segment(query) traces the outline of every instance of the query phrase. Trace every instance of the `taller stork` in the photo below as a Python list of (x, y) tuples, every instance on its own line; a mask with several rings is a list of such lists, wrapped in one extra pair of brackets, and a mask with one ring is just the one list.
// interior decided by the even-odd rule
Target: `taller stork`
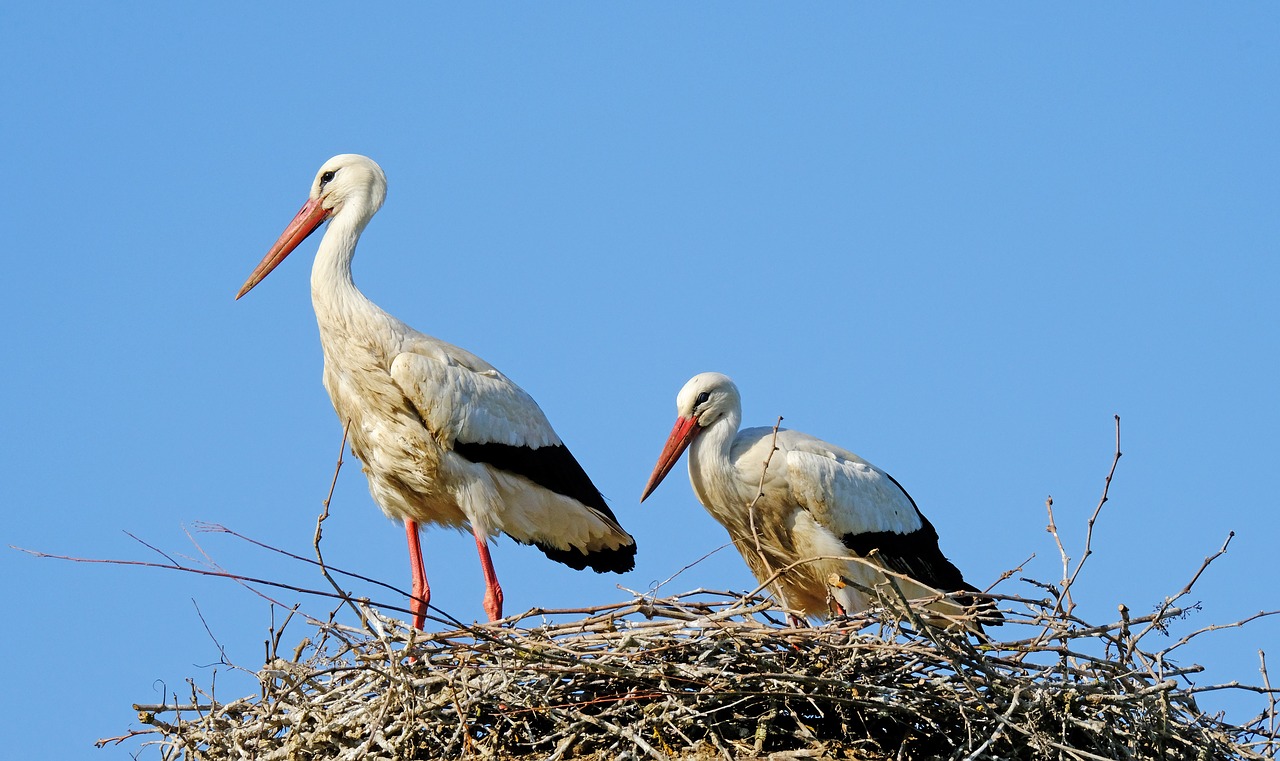
[(418, 535), (422, 523), (470, 529), (475, 539), (486, 587), (483, 606), (491, 621), (502, 618), (503, 596), (489, 551), (488, 541), (500, 533), (540, 549), (550, 558), (578, 570), (624, 572), (634, 569), (635, 540), (621, 527), (602, 496), (529, 395), (491, 365), (470, 352), (418, 332), (373, 304), (354, 284), (350, 267), (360, 235), (386, 198), (386, 176), (378, 164), (363, 155), (345, 154), (330, 158), (317, 172), (306, 202), (236, 295), (242, 298), (324, 222), (329, 224), (316, 253), (311, 276), (312, 297), (324, 358), (323, 381), (342, 425), (348, 426), (352, 451), (362, 461), (374, 500), (388, 517), (403, 521), (409, 545), (413, 576), (411, 607), (415, 626), (422, 629), (430, 596)]

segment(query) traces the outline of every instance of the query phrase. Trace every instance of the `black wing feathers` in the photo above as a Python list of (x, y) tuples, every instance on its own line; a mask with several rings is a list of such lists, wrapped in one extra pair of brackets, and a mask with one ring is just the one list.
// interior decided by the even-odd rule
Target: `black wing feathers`
[(522, 476), (547, 489), (580, 502), (617, 521), (601, 494), (580, 465), (565, 446), (559, 445), (535, 448), (497, 443), (476, 444), (459, 441), (454, 444), (454, 451), (471, 462), (488, 464), (498, 469)]
[(887, 531), (845, 535), (842, 539), (844, 545), (859, 556), (866, 557), (874, 550), (878, 550), (878, 558), (889, 570), (909, 576), (927, 585), (944, 592), (961, 591), (978, 591), (965, 582), (959, 569), (942, 554), (938, 544), (938, 536), (933, 526), (923, 516), (921, 529), (905, 534)]
[[(943, 592), (981, 592), (964, 580), (961, 571), (943, 555), (939, 546), (939, 538), (935, 528), (923, 514), (905, 489), (891, 476), (885, 474), (908, 498), (920, 519), (921, 528), (906, 534), (888, 531), (847, 534), (842, 537), (842, 543), (859, 556), (866, 557), (877, 550), (876, 557), (888, 570), (905, 575)], [(977, 600), (967, 595), (955, 595), (958, 601), (968, 606), (976, 606), (979, 610), (978, 620), (985, 625), (1000, 625), (1004, 620), (992, 600)]]
[(614, 549), (602, 548), (585, 553), (577, 548), (561, 549), (534, 541), (535, 546), (543, 552), (550, 559), (568, 566), (575, 570), (583, 570), (588, 567), (598, 573), (610, 572), (623, 573), (633, 570), (635, 566), (636, 545), (634, 543)]
[[(471, 443), (456, 441), (454, 451), (471, 462), (486, 464), (498, 469), (525, 477), (537, 485), (586, 505), (617, 523), (617, 519), (585, 471), (565, 446), (558, 445), (535, 448), (497, 443)], [(604, 548), (586, 552), (573, 548), (565, 550), (534, 542), (536, 546), (551, 559), (578, 570), (589, 567), (598, 572), (625, 572), (634, 569), (635, 543), (615, 549)]]

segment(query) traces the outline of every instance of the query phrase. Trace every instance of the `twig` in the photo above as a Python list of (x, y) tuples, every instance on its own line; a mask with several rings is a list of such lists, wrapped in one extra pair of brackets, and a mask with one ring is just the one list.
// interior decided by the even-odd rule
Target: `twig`
[(348, 592), (341, 588), (329, 572), (324, 560), (320, 546), (322, 538), (324, 521), (328, 518), (331, 502), (341, 468), (344, 461), (343, 457), (351, 423), (349, 418), (344, 425), (343, 433), (333, 474), (327, 494), (322, 504), (323, 508), (316, 522), (313, 543), (318, 565), (321, 572), (350, 610), (354, 612), (363, 625), (367, 627), (368, 623), (360, 608), (355, 605)]
[(964, 761), (975, 761), (981, 758), (988, 748), (1002, 736), (1010, 725), (1010, 720), (1020, 704), (1020, 700), (1024, 687), (1020, 687), (1014, 691), (1009, 703), (1009, 707), (1004, 714), (999, 717), (999, 724), (993, 733), (982, 744), (966, 757)]
[[(1241, 627), (1257, 619), (1271, 617), (1280, 615), (1280, 609), (1268, 611), (1261, 611), (1234, 622), (1223, 624), (1211, 624), (1191, 632), (1173, 644), (1161, 650), (1158, 654), (1165, 659), (1175, 650), (1185, 645), (1194, 639), (1209, 632)], [(1169, 617), (1174, 617), (1182, 613), (1174, 613)]]
[(95, 741), (94, 747), (100, 749), (108, 745), (118, 745), (126, 741), (136, 737), (151, 734), (155, 730), (131, 730), (122, 735), (109, 738), (103, 738)]
[[(34, 557), (88, 564), (99, 564), (153, 568), (181, 572), (203, 576), (228, 579), (233, 581), (263, 585), (309, 595), (340, 600), (344, 598), (332, 592), (323, 591), (231, 572), (210, 570), (185, 566), (176, 566), (145, 561), (75, 557), (32, 550), (9, 544), (12, 549), (26, 553)], [(378, 603), (378, 607), (405, 613), (412, 613), (408, 609), (388, 604)]]
[(1051, 534), (1059, 551), (1062, 565), (1062, 577), (1055, 594), (1058, 599), (1058, 610), (1068, 609), (1062, 607), (1063, 598), (1070, 600), (1070, 591), (1068, 585), (1068, 577), (1070, 566), (1070, 558), (1067, 553), (1056, 524), (1053, 508), (1053, 496), (1047, 496), (1045, 502), (1048, 518), (1047, 532)]
[(1280, 743), (1280, 738), (1277, 734), (1277, 691), (1271, 687), (1266, 661), (1265, 650), (1259, 649), (1258, 653), (1260, 662), (1259, 669), (1263, 682), (1263, 686), (1267, 692), (1268, 698), (1268, 706), (1265, 712), (1268, 724), (1268, 738), (1265, 743), (1270, 756), (1274, 759), (1276, 755), (1277, 747)]
[(772, 430), (770, 450), (764, 461), (759, 481), (756, 495), (748, 505), (749, 528), (754, 541), (754, 548), (768, 574), (772, 575), (774, 573), (772, 565), (763, 550), (756, 524), (756, 507), (760, 499), (764, 497), (763, 486), (767, 476), (767, 472), (773, 456), (777, 451), (777, 437), (783, 417), (779, 415)]
[[(1104, 480), (1103, 492), (1093, 513), (1088, 520), (1084, 549), (1074, 571), (1069, 574), (1070, 561), (1056, 524), (1053, 508), (1053, 500), (1051, 496), (1045, 500), (1049, 523), (1046, 529), (1053, 537), (1060, 554), (1063, 575), (1059, 588), (1055, 591), (1056, 601), (1053, 614), (1062, 613), (1069, 616), (1074, 612), (1075, 604), (1072, 594), (1072, 589), (1084, 564), (1092, 553), (1092, 542), (1094, 527), (1103, 507), (1109, 499), (1109, 489), (1122, 454), (1120, 446), (1120, 416), (1115, 414), (1115, 447), (1112, 462), (1108, 473)], [(1041, 636), (1047, 636), (1049, 632), (1047, 627), (1041, 632)]]
[(218, 640), (212, 631), (199, 606), (194, 597), (191, 601), (206, 632), (217, 649), (220, 655), (220, 662), (225, 665), (231, 665), (227, 657), (226, 651), (224, 647)]
[(180, 567), (181, 564), (174, 560), (173, 557), (140, 538), (131, 532), (125, 530), (124, 533), (136, 542), (146, 547), (167, 560), (175, 567)]
[(1084, 550), (1070, 578), (1064, 583), (1064, 592), (1068, 593), (1089, 557), (1093, 554), (1092, 541), (1095, 524), (1103, 507), (1108, 500), (1109, 489), (1121, 456), (1120, 417), (1117, 413), (1114, 417), (1115, 423), (1115, 450), (1110, 469), (1105, 479), (1103, 492), (1093, 514), (1088, 518)]
[[(199, 532), (227, 534), (250, 544), (295, 560), (315, 566), (322, 565), (318, 561), (255, 539), (220, 524), (201, 521), (195, 521), (194, 525)], [(330, 572), (378, 586), (398, 595), (406, 596), (408, 593), (392, 584), (326, 563), (325, 566)]]
[(668, 577), (650, 587), (648, 596), (656, 598), (659, 590), (664, 586), (678, 577), (686, 571), (694, 567), (713, 555), (731, 546), (731, 543), (725, 543), (704, 554), (695, 560), (683, 566)]
[(1190, 593), (1195, 584), (1207, 568), (1218, 558), (1225, 554), (1232, 539), (1235, 535), (1234, 531), (1230, 531), (1226, 539), (1218, 551), (1204, 559), (1201, 565), (1192, 578), (1178, 594), (1165, 598), (1152, 621), (1143, 630), (1133, 637), (1131, 650), (1151, 630), (1160, 626), (1167, 612), (1173, 603)]

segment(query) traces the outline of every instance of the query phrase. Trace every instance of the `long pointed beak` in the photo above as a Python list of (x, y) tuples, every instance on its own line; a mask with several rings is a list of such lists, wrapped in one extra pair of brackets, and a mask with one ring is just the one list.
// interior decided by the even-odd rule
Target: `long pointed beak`
[(260, 282), (329, 217), (331, 211), (322, 206), (319, 199), (312, 199), (304, 205), (254, 270), (235, 297), (237, 300), (246, 294)]
[(701, 429), (695, 416), (678, 418), (667, 440), (656, 465), (645, 487), (640, 500), (642, 502), (651, 494), (664, 479)]

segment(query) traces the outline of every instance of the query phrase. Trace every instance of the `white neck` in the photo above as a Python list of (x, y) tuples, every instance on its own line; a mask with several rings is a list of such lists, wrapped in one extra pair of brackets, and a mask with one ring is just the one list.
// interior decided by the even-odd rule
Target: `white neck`
[(344, 316), (351, 317), (362, 313), (381, 312), (356, 287), (353, 280), (351, 266), (359, 238), (371, 215), (357, 214), (359, 208), (348, 206), (332, 216), (318, 248), (312, 267), (311, 282), (313, 305), (322, 329), (327, 321)]
[(735, 467), (731, 457), (732, 446), (737, 434), (741, 420), (741, 408), (729, 409), (725, 416), (701, 431), (692, 443), (689, 453), (689, 469), (691, 482), (700, 502), (709, 507), (714, 503), (721, 504), (737, 499), (736, 491), (738, 480), (735, 476)]

